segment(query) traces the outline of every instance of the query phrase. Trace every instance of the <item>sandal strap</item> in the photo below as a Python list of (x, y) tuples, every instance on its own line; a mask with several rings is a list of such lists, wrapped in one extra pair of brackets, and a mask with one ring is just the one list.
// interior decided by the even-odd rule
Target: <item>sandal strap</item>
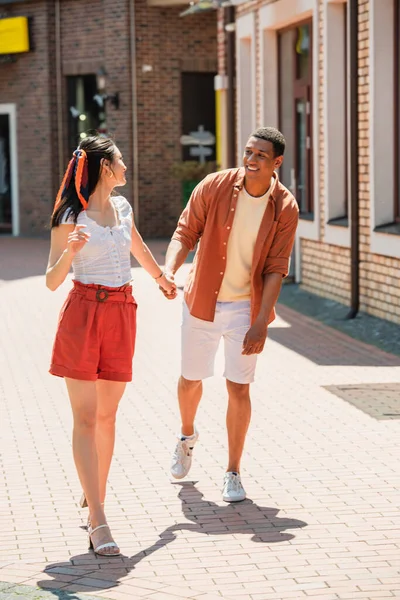
[(102, 528), (108, 528), (110, 527), (106, 524), (101, 524), (103, 525), (100, 525), (93, 529), (90, 529), (89, 535), (91, 535), (98, 530)]
[(101, 550), (107, 548), (118, 548), (117, 544), (114, 542), (110, 542), (98, 546), (93, 550), (98, 553)]

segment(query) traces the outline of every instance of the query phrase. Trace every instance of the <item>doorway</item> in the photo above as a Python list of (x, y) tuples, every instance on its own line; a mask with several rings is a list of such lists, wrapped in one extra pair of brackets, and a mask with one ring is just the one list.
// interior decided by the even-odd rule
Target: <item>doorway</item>
[(11, 234), (15, 236), (19, 234), (19, 220), (17, 162), (16, 139), (16, 108), (14, 104), (0, 104), (0, 235), (9, 235)]
[(279, 32), (278, 40), (279, 62), (279, 118), (280, 128), (286, 139), (287, 145), (284, 162), (281, 171), (283, 184), (290, 189), (296, 198), (300, 209), (300, 217), (308, 219), (313, 219), (312, 148), (312, 21), (308, 20)]

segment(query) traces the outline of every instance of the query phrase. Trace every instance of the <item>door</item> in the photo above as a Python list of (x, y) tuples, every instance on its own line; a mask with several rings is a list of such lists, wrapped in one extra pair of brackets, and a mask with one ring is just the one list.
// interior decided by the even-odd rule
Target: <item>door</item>
[(17, 178), (16, 127), (16, 114), (15, 105), (5, 104), (0, 104), (0, 235), (8, 234), (18, 235), (19, 231), (19, 220), (18, 201)]
[(287, 147), (281, 173), (282, 181), (292, 192), (295, 196), (299, 205), (301, 217), (313, 219), (312, 156), (312, 22), (308, 21), (296, 25), (280, 32), (278, 37), (279, 59), (279, 126), (287, 141)]

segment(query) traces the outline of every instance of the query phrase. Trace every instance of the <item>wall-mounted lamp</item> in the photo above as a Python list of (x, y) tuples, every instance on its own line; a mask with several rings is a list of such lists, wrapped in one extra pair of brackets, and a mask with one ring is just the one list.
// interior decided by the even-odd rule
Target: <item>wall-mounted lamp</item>
[(107, 74), (104, 68), (102, 67), (97, 71), (96, 76), (97, 88), (98, 92), (93, 98), (101, 108), (104, 106), (105, 102), (109, 101), (113, 105), (115, 109), (119, 110), (119, 94), (118, 92), (111, 94), (106, 93), (106, 78)]

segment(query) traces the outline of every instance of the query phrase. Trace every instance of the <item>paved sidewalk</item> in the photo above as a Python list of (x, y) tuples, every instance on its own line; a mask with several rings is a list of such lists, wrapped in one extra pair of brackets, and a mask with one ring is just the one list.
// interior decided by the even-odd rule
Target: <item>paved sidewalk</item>
[[(189, 479), (181, 483), (171, 481), (168, 469), (179, 419), (175, 391), (179, 362), (180, 301), (168, 302), (162, 297), (153, 281), (140, 269), (132, 269), (138, 305), (139, 326), (134, 381), (128, 388), (119, 413), (117, 442), (107, 501), (107, 515), (124, 557), (98, 560), (88, 551), (84, 525), (87, 512), (78, 508), (80, 489), (71, 454), (71, 415), (63, 381), (46, 373), (58, 312), (70, 284), (52, 293), (45, 288), (43, 275), (48, 247), (45, 241), (0, 239), (0, 415), (1, 429), (0, 478), (0, 598), (89, 598), (170, 600), (177, 599), (216, 600), (357, 599), (400, 598), (399, 438), (400, 420), (393, 408), (391, 417), (376, 419), (328, 390), (343, 386), (348, 389), (371, 384), (370, 404), (374, 404), (376, 388), (400, 389), (400, 359), (349, 337), (282, 305), (258, 367), (258, 378), (253, 387), (253, 416), (241, 472), (249, 499), (234, 506), (221, 501), (221, 486), (227, 454), (224, 423), (226, 404), (221, 355), (218, 360), (218, 376), (207, 382), (198, 420), (200, 438)], [(157, 245), (157, 255), (162, 257), (163, 245)], [(186, 265), (177, 283), (183, 283)]]

